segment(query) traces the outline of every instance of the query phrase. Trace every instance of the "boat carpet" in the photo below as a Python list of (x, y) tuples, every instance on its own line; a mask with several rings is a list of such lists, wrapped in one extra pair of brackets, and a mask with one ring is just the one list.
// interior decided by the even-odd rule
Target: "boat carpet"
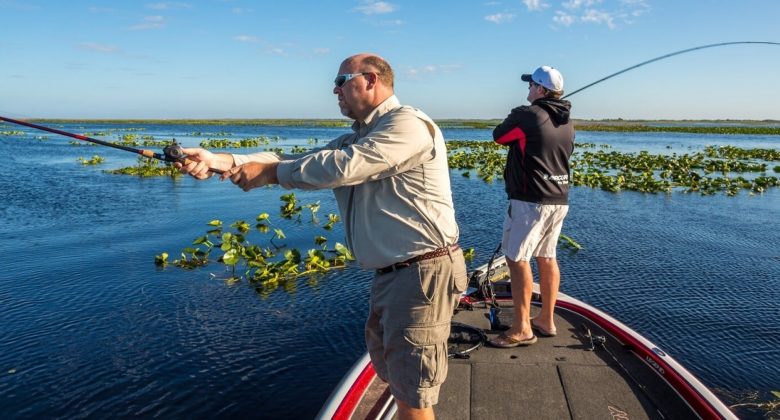
[[(600, 418), (637, 419), (692, 418), (697, 417), (679, 396), (646, 364), (633, 353), (597, 326), (578, 314), (559, 309), (556, 312), (557, 337), (540, 337), (536, 344), (524, 347), (500, 349), (485, 346), (469, 354), (468, 359), (450, 359), (448, 378), (441, 390), (439, 402), (435, 409), (438, 419), (517, 419), (524, 418), (545, 419), (591, 419)], [(488, 339), (502, 332), (491, 329), (486, 308), (469, 311), (459, 311), (453, 321), (480, 327), (488, 333)], [(598, 348), (591, 351), (590, 341), (586, 336), (587, 327), (593, 335), (606, 336), (606, 350)], [(513, 308), (507, 307), (501, 309), (501, 319), (511, 319)], [(540, 309), (534, 305), (532, 315)]]

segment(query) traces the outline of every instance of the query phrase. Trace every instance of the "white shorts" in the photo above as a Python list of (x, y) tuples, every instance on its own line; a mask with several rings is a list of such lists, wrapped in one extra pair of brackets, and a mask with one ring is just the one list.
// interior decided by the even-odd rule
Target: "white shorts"
[(569, 205), (547, 205), (517, 200), (510, 200), (510, 205), (503, 226), (502, 249), (505, 256), (512, 261), (529, 261), (531, 257), (555, 258), (557, 245), (565, 216), (568, 212)]

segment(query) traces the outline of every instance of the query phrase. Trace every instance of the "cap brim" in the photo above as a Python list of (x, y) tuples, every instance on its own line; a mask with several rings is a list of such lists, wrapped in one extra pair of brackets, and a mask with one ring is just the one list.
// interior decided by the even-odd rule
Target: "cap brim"
[(532, 75), (530, 74), (524, 74), (521, 76), (521, 80), (525, 82), (531, 82), (532, 80)]

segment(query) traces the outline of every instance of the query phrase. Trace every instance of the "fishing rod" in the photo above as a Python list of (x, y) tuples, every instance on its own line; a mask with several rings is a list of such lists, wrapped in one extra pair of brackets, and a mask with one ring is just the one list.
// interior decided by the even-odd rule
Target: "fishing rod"
[[(191, 163), (192, 161), (186, 158), (186, 154), (183, 151), (181, 146), (174, 141), (163, 149), (163, 153), (157, 153), (151, 150), (139, 149), (123, 145), (113, 143), (89, 137), (31, 123), (27, 122), (0, 116), (0, 120), (11, 123), (53, 133), (97, 144), (138, 154), (148, 158), (152, 158), (167, 162), (178, 162), (184, 165)], [(209, 168), (209, 171), (221, 175), (224, 171), (217, 169)]]
[(780, 46), (780, 43), (776, 42), (762, 41), (736, 41), (734, 42), (728, 42), (711, 44), (690, 48), (667, 54), (642, 62), (607, 76), (565, 95), (560, 99), (564, 99), (588, 88), (626, 72), (653, 62), (674, 56), (694, 51), (703, 49), (730, 45), (745, 44), (759, 44)]

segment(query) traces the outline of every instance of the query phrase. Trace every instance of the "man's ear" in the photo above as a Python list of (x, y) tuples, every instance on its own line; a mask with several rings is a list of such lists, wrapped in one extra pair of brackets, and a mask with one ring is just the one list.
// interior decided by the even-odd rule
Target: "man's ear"
[(373, 89), (375, 86), (378, 80), (378, 76), (376, 73), (370, 72), (366, 74), (365, 73), (365, 77), (367, 82), (367, 89)]

